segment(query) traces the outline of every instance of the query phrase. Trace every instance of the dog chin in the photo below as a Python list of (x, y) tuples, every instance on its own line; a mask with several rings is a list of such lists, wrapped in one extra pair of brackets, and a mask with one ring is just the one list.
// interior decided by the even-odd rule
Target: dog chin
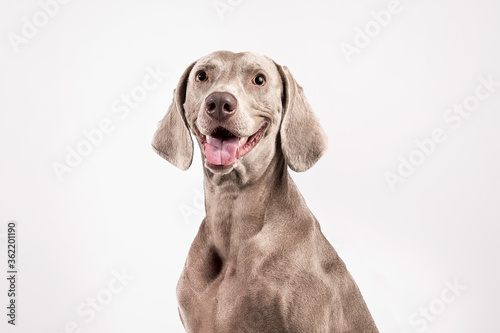
[(230, 173), (231, 171), (237, 167), (238, 163), (238, 162), (235, 163), (231, 165), (214, 165), (206, 162), (206, 159), (204, 162), (205, 168), (206, 168), (213, 173), (222, 175)]

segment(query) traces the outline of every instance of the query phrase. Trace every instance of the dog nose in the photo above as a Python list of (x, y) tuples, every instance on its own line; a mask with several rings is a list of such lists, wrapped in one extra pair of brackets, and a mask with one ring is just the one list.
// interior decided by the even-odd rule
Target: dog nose
[(207, 96), (205, 101), (206, 111), (209, 116), (217, 120), (221, 121), (225, 120), (230, 117), (236, 112), (237, 106), (237, 100), (232, 94), (225, 92), (214, 92)]

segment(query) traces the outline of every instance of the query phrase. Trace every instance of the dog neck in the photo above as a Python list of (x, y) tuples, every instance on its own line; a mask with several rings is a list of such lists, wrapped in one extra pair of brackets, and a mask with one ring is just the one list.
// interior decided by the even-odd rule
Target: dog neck
[(221, 255), (228, 254), (231, 249), (235, 249), (247, 239), (258, 233), (264, 226), (266, 222), (266, 213), (273, 209), (273, 203), (277, 202), (287, 195), (291, 180), (289, 176), (286, 163), (282, 154), (277, 154), (267, 165), (260, 170), (247, 168), (245, 164), (241, 164), (229, 173), (222, 175), (213, 173), (204, 167), (204, 182), (206, 215), (205, 222), (211, 234), (217, 249), (221, 251)]

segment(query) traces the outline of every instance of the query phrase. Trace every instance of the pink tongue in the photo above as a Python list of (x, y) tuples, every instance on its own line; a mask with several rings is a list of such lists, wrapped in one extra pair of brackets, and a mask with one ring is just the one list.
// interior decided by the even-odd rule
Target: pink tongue
[(239, 137), (233, 137), (227, 138), (223, 140), (218, 138), (207, 136), (207, 141), (204, 148), (205, 151), (206, 161), (207, 162), (213, 165), (221, 165), (225, 166), (235, 164), (238, 160), (237, 155), (239, 144)]

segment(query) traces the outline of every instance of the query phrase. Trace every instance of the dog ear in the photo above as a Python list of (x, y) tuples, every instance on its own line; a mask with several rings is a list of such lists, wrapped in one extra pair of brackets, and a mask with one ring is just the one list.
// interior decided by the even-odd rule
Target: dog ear
[(191, 166), (193, 155), (193, 141), (191, 137), (189, 126), (186, 119), (183, 105), (185, 101), (188, 77), (195, 63), (192, 63), (183, 73), (175, 90), (172, 102), (164, 118), (160, 121), (152, 142), (153, 149), (162, 157), (175, 166), (182, 170), (186, 170)]
[(287, 163), (290, 168), (297, 172), (302, 172), (307, 170), (313, 166), (327, 150), (328, 143), (327, 137), (317, 117), (306, 99), (301, 86), (299, 86), (286, 66), (276, 65), (283, 81), (284, 91), (283, 111), (280, 130), (281, 142), (281, 147)]

